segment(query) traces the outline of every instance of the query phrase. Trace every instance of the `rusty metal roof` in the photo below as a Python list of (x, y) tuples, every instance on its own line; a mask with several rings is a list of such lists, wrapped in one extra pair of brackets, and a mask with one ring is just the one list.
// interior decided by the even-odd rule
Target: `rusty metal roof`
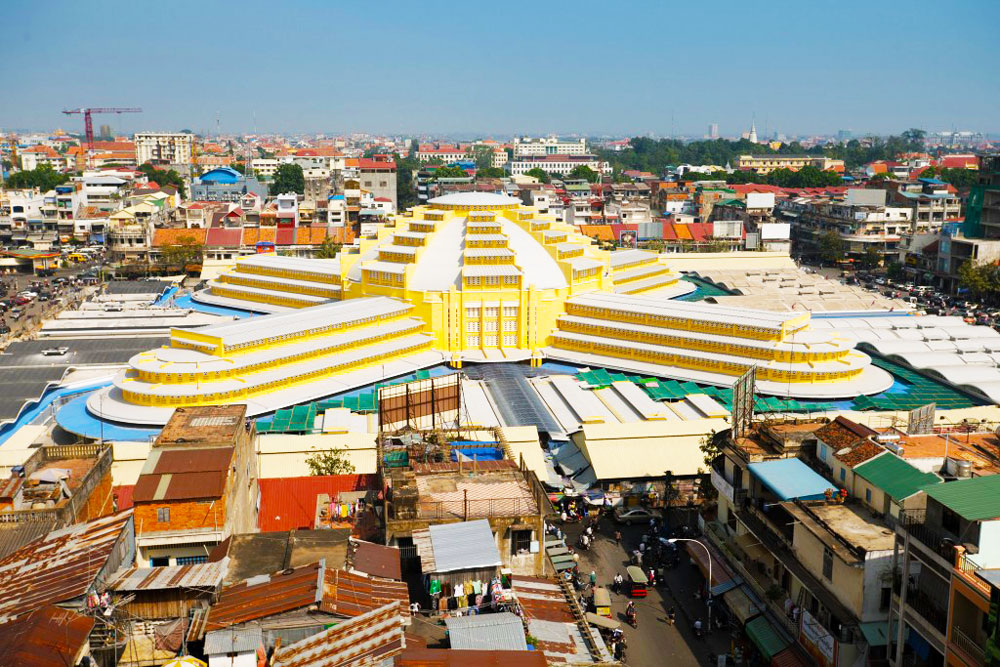
[(23, 484), (25, 478), (17, 476), (14, 476), (0, 481), (0, 499), (13, 499)]
[(218, 602), (211, 607), (205, 629), (212, 630), (305, 607), (322, 602), (325, 562), (321, 561), (275, 574), (255, 577), (222, 590)]
[(402, 652), (406, 646), (404, 631), (406, 620), (404, 613), (406, 604), (389, 603), (291, 645), (276, 649), (272, 661), (273, 667), (345, 667), (349, 665), (371, 664), (384, 661)]
[(48, 667), (52, 665), (73, 665), (87, 642), (95, 622), (91, 617), (53, 606), (47, 606), (19, 619), (5, 623), (0, 630), (0, 664), (27, 667)]
[(567, 623), (575, 623), (575, 618), (559, 582), (555, 580), (522, 576), (513, 577), (512, 586), (515, 597), (523, 610), (525, 618)]
[(363, 614), (383, 605), (395, 602), (403, 603), (405, 615), (409, 615), (409, 602), (408, 589), (406, 583), (371, 578), (341, 570), (327, 570), (325, 575), (323, 597), (320, 609), (331, 613), (349, 617)]
[(397, 580), (402, 578), (401, 573), (400, 550), (395, 547), (384, 546), (365, 541), (358, 540), (353, 542), (355, 546), (352, 563), (353, 569), (374, 576)]
[(201, 449), (154, 449), (149, 455), (133, 491), (133, 503), (147, 502), (220, 498), (224, 492), (227, 473), (233, 457), (234, 447), (217, 447)]
[(122, 591), (149, 590), (157, 590), (181, 588), (215, 588), (221, 584), (228, 568), (230, 558), (224, 557), (220, 561), (180, 566), (168, 566), (148, 568), (132, 568), (121, 572), (118, 577), (111, 586), (112, 589)]
[(118, 514), (54, 531), (14, 552), (0, 560), (0, 620), (27, 613), (45, 606), (81, 597), (90, 591), (98, 575), (112, 556), (115, 547), (124, 532), (131, 524), (132, 514), (130, 510)]
[(408, 647), (403, 653), (396, 657), (395, 662), (396, 667), (545, 667), (549, 664), (541, 651), (502, 651), (434, 649), (423, 647)]
[(159, 449), (151, 451), (141, 474), (192, 473), (210, 471), (223, 471), (228, 468), (233, 456), (234, 447), (215, 447), (214, 448), (182, 449)]

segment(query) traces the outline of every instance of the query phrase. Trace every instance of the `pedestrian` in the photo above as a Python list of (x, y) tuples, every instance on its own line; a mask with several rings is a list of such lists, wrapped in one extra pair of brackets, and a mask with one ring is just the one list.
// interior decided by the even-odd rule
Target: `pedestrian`
[(617, 547), (621, 545), (622, 538), (622, 535), (620, 530), (616, 530), (614, 536)]
[(590, 574), (590, 582), (591, 586), (596, 586), (597, 578), (596, 571), (592, 570)]
[(648, 575), (649, 581), (651, 586), (655, 586), (656, 582), (655, 581), (655, 571), (653, 567), (650, 567), (648, 571)]
[(561, 520), (564, 525), (566, 523), (568, 518), (567, 514), (565, 510), (563, 510), (561, 514)]

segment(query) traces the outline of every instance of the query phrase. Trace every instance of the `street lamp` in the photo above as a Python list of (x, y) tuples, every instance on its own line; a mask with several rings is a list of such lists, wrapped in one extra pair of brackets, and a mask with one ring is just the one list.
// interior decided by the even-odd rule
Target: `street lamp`
[(706, 545), (697, 540), (685, 538), (669, 538), (668, 542), (672, 544), (679, 542), (690, 542), (699, 545), (705, 552), (708, 558), (708, 582), (707, 619), (708, 625), (706, 632), (711, 631), (712, 611), (712, 556)]

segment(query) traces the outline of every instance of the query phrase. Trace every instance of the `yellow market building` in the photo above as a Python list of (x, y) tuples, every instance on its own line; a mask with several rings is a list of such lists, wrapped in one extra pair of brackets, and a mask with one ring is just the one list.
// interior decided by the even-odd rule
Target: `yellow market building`
[(252, 416), (442, 363), (458, 367), (467, 362), (526, 361), (537, 365), (547, 358), (727, 386), (751, 366), (758, 367), (758, 390), (777, 395), (822, 399), (876, 393), (889, 387), (893, 379), (834, 331), (809, 331), (809, 313), (781, 313), (671, 300), (695, 289), (656, 254), (639, 250), (603, 251), (570, 226), (502, 194), (465, 193), (442, 196), (378, 226), (376, 234), (358, 241), (333, 260), (259, 255), (241, 258), (197, 296), (200, 301), (273, 313), (229, 324), (172, 331), (170, 346), (136, 355), (108, 392), (92, 395), (87, 408), (102, 416), (130, 423), (164, 423), (175, 406), (245, 402)]

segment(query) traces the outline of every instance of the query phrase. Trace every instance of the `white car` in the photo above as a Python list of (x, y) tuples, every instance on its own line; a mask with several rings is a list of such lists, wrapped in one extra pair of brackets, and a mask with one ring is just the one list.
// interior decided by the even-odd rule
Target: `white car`
[(46, 348), (42, 351), (42, 355), (47, 356), (62, 356), (66, 354), (69, 350), (69, 348), (65, 346)]

